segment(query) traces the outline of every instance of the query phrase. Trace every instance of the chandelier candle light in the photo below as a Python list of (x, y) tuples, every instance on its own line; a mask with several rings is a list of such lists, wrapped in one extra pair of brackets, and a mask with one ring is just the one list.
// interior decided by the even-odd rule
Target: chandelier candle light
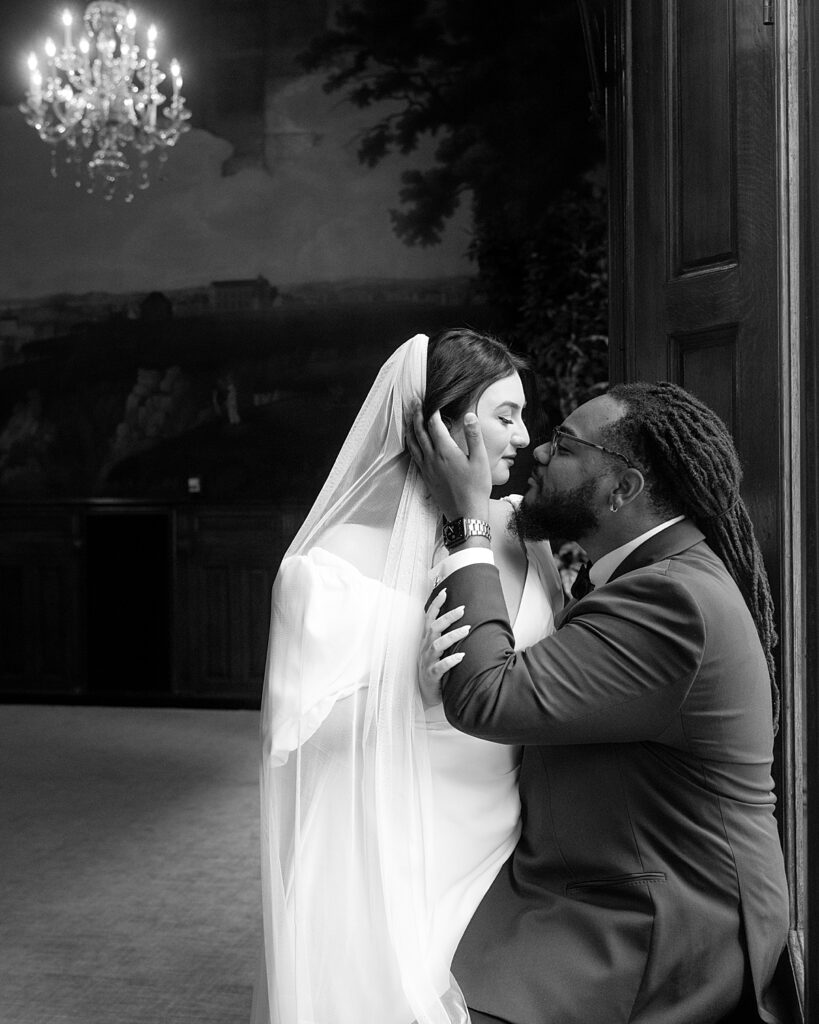
[(99, 0), (87, 6), (76, 44), (72, 34), (73, 16), (67, 8), (62, 15), (64, 34), (61, 48), (50, 38), (45, 41), (43, 66), (33, 52), (28, 59), (30, 79), (25, 103), (19, 107), (41, 138), (52, 147), (52, 175), (57, 177), (57, 148), (64, 142), (67, 162), (74, 165), (76, 187), (86, 184), (89, 194), (100, 188), (105, 198), (110, 200), (121, 185), (127, 202), (134, 198), (132, 162), (136, 161), (136, 186), (144, 190), (150, 183), (149, 154), (156, 150), (160, 164), (167, 160), (167, 151), (189, 127), (187, 121), (191, 115), (180, 92), (182, 84), (181, 69), (176, 59), (170, 62), (170, 88), (163, 92), (158, 88), (168, 77), (159, 69), (156, 46), (157, 30), (153, 24), (147, 29), (144, 56), (136, 42), (136, 14), (119, 3)]

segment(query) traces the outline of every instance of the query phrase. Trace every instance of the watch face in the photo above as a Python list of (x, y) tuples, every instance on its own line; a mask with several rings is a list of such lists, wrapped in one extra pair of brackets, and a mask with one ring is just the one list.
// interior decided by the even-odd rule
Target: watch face
[(464, 530), (464, 522), (463, 517), (446, 523), (443, 529), (443, 537), (445, 546), (449, 547), (457, 545), (464, 542), (466, 538)]
[(469, 537), (481, 536), (490, 541), (491, 537), (489, 524), (483, 521), (469, 518), (460, 518), (444, 524), (442, 533), (445, 546), (449, 549), (465, 542)]

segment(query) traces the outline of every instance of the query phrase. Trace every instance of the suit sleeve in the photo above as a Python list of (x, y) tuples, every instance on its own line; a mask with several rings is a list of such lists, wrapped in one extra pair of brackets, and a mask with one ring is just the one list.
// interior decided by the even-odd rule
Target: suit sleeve
[(459, 570), (446, 579), (447, 599), (443, 612), (463, 603), (466, 611), (457, 625), (470, 624), (471, 632), (451, 651), (463, 651), (466, 657), (443, 679), (443, 704), (448, 721), (457, 729), (482, 738), (509, 744), (574, 744), (649, 740), (658, 738), (674, 720), (698, 672), (705, 643), (706, 623), (690, 591), (658, 566), (644, 572), (629, 574), (595, 591), (570, 608), (558, 631), (523, 651), (516, 652), (496, 567), (476, 564)]

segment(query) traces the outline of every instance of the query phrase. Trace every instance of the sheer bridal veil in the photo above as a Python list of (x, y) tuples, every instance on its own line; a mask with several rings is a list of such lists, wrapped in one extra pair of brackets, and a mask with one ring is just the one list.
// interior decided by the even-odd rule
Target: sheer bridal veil
[(430, 825), (431, 781), (415, 675), (438, 513), (426, 498), (404, 445), (404, 422), (411, 400), (424, 398), (428, 338), (420, 334), (402, 345), (382, 367), (308, 516), (285, 555), (275, 581), (262, 716), (261, 822), (264, 935), (264, 976), (254, 999), (254, 1024), (462, 1024), (469, 1017), (447, 965), (428, 963), (432, 843)]

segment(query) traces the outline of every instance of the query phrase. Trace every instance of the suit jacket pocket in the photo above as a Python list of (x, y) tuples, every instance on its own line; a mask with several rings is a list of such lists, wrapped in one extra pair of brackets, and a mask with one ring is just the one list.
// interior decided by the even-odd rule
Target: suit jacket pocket
[(565, 887), (565, 894), (570, 897), (577, 898), (588, 897), (594, 899), (607, 893), (615, 894), (621, 891), (637, 886), (641, 887), (665, 883), (667, 875), (663, 872), (642, 872), (615, 876), (610, 876), (567, 883)]

